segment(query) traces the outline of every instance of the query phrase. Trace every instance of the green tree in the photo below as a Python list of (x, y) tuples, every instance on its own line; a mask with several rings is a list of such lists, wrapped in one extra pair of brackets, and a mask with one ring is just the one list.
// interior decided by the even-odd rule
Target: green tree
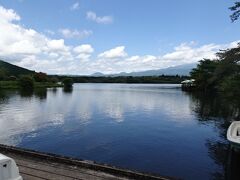
[(215, 72), (218, 62), (217, 60), (203, 59), (205, 60), (201, 60), (199, 64), (198, 63), (197, 68), (194, 68), (190, 73), (192, 78), (195, 79), (195, 83), (198, 89), (206, 91), (213, 88), (213, 84), (214, 84), (213, 80), (212, 80), (214, 72)]
[(40, 73), (35, 73), (34, 76), (34, 80), (37, 82), (47, 82), (48, 81), (48, 77), (46, 73), (38, 72)]
[(34, 80), (31, 76), (25, 75), (24, 75), (20, 77), (19, 81), (19, 85), (22, 89), (27, 90), (33, 90), (34, 88)]
[(208, 90), (221, 91), (227, 92), (231, 92), (236, 95), (237, 91), (240, 92), (239, 87), (240, 89), (240, 45), (239, 43), (237, 47), (225, 50), (222, 50), (215, 55), (217, 55), (217, 59), (213, 60), (207, 59), (200, 61), (200, 64), (196, 67), (198, 68), (193, 69), (191, 73), (191, 77), (195, 79), (195, 83), (198, 89), (206, 91)]
[(48, 80), (53, 83), (58, 83), (59, 81), (60, 80), (56, 77), (53, 77)]
[(230, 7), (229, 9), (234, 12), (232, 13), (234, 14), (230, 15), (230, 17), (232, 21), (233, 22), (237, 20), (239, 18), (240, 14), (240, 2), (235, 2), (234, 6)]
[(239, 61), (240, 63), (240, 44), (237, 44), (239, 45), (235, 48), (228, 49), (226, 50), (222, 50), (216, 54), (219, 62), (211, 79), (213, 81), (217, 84), (217, 88), (220, 89), (221, 89), (221, 83), (226, 79), (231, 80), (227, 77), (233, 77), (238, 74), (239, 74), (240, 70)]
[(220, 87), (221, 91), (223, 91), (226, 96), (231, 97), (235, 96), (236, 97), (240, 97), (240, 74), (236, 75), (233, 75), (225, 78), (222, 82)]
[(71, 88), (73, 84), (73, 79), (71, 78), (65, 78), (65, 80), (64, 78), (62, 82), (65, 88)]

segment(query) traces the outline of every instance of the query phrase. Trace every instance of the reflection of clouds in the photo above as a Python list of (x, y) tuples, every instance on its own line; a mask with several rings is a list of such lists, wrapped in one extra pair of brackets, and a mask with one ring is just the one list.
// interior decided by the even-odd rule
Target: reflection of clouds
[(74, 89), (71, 95), (65, 93), (59, 90), (56, 91), (48, 90), (47, 94), (47, 98), (45, 101), (41, 101), (34, 96), (27, 98), (21, 98), (19, 95), (15, 94), (9, 97), (8, 101), (1, 104), (0, 111), (0, 143), (4, 143), (14, 145), (18, 144), (21, 140), (20, 135), (26, 133), (35, 133), (34, 131), (47, 126), (64, 126), (65, 123), (72, 123), (87, 124), (95, 120), (108, 118), (113, 119), (117, 122), (122, 122), (128, 118), (127, 114), (131, 113), (134, 117), (139, 115), (139, 113), (144, 113), (147, 117), (152, 118), (152, 115), (160, 115), (157, 120), (161, 120), (161, 114), (170, 118), (167, 120), (173, 120), (179, 123), (186, 121), (191, 114), (189, 106), (189, 98), (179, 90), (169, 88), (167, 89), (162, 89), (160, 85), (134, 85), (112, 84), (80, 84), (74, 86)]
[(3, 143), (13, 145), (19, 144), (21, 138), (19, 135), (33, 132), (38, 129), (47, 126), (52, 125), (57, 126), (55, 125), (60, 125), (64, 123), (64, 113), (57, 108), (52, 104), (54, 106), (49, 106), (49, 103), (44, 101), (39, 101), (39, 99), (33, 96), (26, 98), (22, 98), (17, 95), (13, 95), (15, 96), (10, 97), (8, 102), (1, 106), (0, 117), (0, 143)]
[(89, 104), (88, 106), (81, 105), (79, 108), (80, 109), (76, 112), (78, 115), (78, 116), (82, 122), (86, 122), (90, 120), (92, 115)]
[(116, 122), (122, 122), (124, 121), (123, 116), (123, 112), (124, 114), (122, 107), (119, 105), (115, 106), (109, 106), (105, 108), (105, 113), (110, 117), (116, 120)]
[(54, 114), (53, 117), (51, 117), (52, 124), (55, 125), (62, 125), (64, 122), (64, 115), (62, 114)]
[(179, 122), (185, 121), (191, 118), (187, 118), (191, 113), (188, 105), (189, 103), (189, 98), (180, 91), (172, 88), (172, 89), (168, 87), (164, 89), (160, 89), (161, 85), (152, 85), (148, 87), (150, 85), (117, 85), (115, 84), (111, 85), (107, 84), (101, 85), (94, 85), (82, 84), (76, 87), (76, 95), (82, 94), (80, 97), (82, 102), (89, 102), (87, 103), (80, 103), (82, 109), (89, 109), (91, 112), (93, 107), (99, 111), (104, 113), (109, 117), (114, 119), (118, 122), (124, 120), (124, 114), (127, 112), (143, 112), (148, 113), (150, 117), (152, 113), (159, 113), (167, 115), (174, 118), (168, 120), (175, 120)]
[[(12, 144), (13, 143), (17, 143), (17, 141), (18, 137), (14, 137), (16, 135), (24, 133), (33, 131), (38, 126), (38, 122), (35, 121), (36, 118), (34, 112), (32, 111), (28, 111), (24, 112), (16, 111), (14, 113), (14, 104), (16, 103), (10, 103), (5, 112), (3, 108), (4, 114), (2, 112), (0, 115), (0, 139), (1, 143), (9, 143), (10, 140)], [(22, 107), (27, 109), (29, 105), (27, 104), (22, 104)], [(17, 138), (17, 139), (13, 139), (9, 140), (8, 138), (14, 138), (12, 137)], [(12, 109), (12, 111), (9, 110)]]

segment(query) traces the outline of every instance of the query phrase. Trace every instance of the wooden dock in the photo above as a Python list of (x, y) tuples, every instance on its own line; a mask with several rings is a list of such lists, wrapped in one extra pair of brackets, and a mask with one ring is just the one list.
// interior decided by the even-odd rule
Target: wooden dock
[(116, 180), (136, 179), (143, 180), (167, 180), (172, 178), (165, 177), (133, 171), (114, 167), (103, 164), (98, 164), (91, 161), (87, 161), (60, 156), (52, 154), (48, 154), (35, 151), (28, 150), (4, 145), (0, 145), (0, 153), (1, 153), (14, 159), (19, 167), (20, 174), (24, 180)]

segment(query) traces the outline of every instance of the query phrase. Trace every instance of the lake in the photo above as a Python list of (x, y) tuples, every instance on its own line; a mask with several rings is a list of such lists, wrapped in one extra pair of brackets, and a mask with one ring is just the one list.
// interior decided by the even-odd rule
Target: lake
[(238, 109), (225, 103), (220, 97), (216, 97), (189, 93), (181, 91), (180, 85), (174, 85), (163, 84), (159, 85), (149, 84), (75, 84), (72, 90), (65, 90), (61, 88), (56, 88), (44, 90), (38, 90), (29, 93), (16, 91), (0, 91), (0, 143), (20, 147), (95, 161), (99, 163), (105, 163), (119, 167), (186, 179), (224, 179), (228, 173), (226, 163), (228, 156), (228, 143), (225, 136), (229, 121), (233, 118), (238, 118)]

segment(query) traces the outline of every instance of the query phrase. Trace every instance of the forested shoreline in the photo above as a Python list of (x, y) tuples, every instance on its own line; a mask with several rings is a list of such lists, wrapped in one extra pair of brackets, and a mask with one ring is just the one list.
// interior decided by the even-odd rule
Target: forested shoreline
[(240, 95), (240, 44), (239, 42), (237, 47), (224, 50), (220, 50), (216, 55), (216, 59), (205, 59), (201, 60), (197, 67), (191, 71), (191, 78), (195, 79), (195, 89), (202, 92), (221, 93), (229, 97), (239, 97)]
[(106, 76), (101, 77), (87, 76), (67, 76), (53, 75), (49, 77), (59, 79), (59, 81), (61, 81), (66, 78), (72, 78), (74, 83), (144, 83), (142, 84), (146, 83), (161, 84), (165, 83), (174, 84), (178, 84), (185, 79), (190, 77), (187, 76), (178, 76), (180, 75), (172, 76), (163, 75), (159, 76), (143, 76), (139, 77), (129, 76), (120, 76), (116, 77)]

